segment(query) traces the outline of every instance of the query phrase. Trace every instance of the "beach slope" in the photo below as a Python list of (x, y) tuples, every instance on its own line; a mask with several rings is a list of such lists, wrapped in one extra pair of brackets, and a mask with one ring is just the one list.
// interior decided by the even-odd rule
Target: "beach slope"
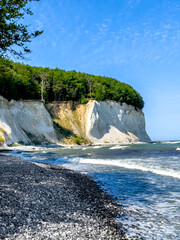
[(68, 170), (61, 167), (43, 164), (37, 164), (12, 156), (0, 152), (0, 239), (14, 239), (18, 240), (23, 239), (84, 239), (127, 239), (124, 235), (121, 224), (116, 222), (117, 215), (122, 214), (122, 209), (102, 190), (98, 186), (92, 179), (85, 175)]

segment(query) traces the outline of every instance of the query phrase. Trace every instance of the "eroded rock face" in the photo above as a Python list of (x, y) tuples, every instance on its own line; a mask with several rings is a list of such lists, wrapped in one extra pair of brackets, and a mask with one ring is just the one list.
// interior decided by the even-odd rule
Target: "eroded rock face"
[(11, 101), (10, 104), (10, 111), (23, 130), (33, 136), (39, 141), (43, 141), (43, 139), (48, 142), (52, 142), (57, 141), (55, 131), (53, 126), (53, 122), (50, 116), (43, 103), (39, 101), (21, 101), (15, 102), (17, 101)]
[(63, 127), (85, 138), (93, 143), (112, 143), (133, 142), (140, 141), (149, 143), (150, 139), (145, 130), (145, 121), (143, 111), (137, 110), (132, 106), (124, 103), (122, 104), (113, 101), (99, 102), (91, 100), (86, 104), (80, 104), (69, 102), (54, 103), (48, 104), (46, 106), (53, 116), (55, 121), (59, 123)]
[[(53, 126), (53, 120), (56, 121), (62, 127), (71, 131), (75, 134), (84, 138), (85, 138), (93, 143), (111, 143), (134, 142), (138, 141), (145, 142), (149, 142), (150, 139), (145, 130), (145, 121), (143, 112), (134, 108), (133, 106), (125, 104), (126, 103), (121, 104), (113, 101), (99, 102), (91, 100), (86, 104), (80, 104), (72, 102), (63, 102), (47, 104), (46, 109), (42, 102), (38, 101), (13, 101), (9, 102), (0, 96), (0, 142), (3, 143), (10, 144), (16, 142), (20, 142), (27, 143), (33, 140), (40, 142), (57, 142), (57, 137)], [(52, 121), (49, 111), (53, 117)]]
[(87, 138), (93, 142), (98, 143), (103, 143), (107, 142), (111, 143), (126, 142), (133, 142), (138, 141), (147, 142), (151, 141), (145, 130), (145, 121), (143, 111), (137, 110), (132, 106), (124, 103), (121, 105), (120, 103), (109, 101), (104, 102), (90, 101), (88, 104), (87, 116), (86, 133)]
[(55, 131), (53, 126), (53, 122), (48, 112), (44, 106), (43, 102), (33, 101), (13, 101), (9, 102), (1, 97), (0, 100), (0, 131), (4, 138), (6, 144), (10, 144), (20, 142), (26, 143), (30, 143), (32, 140), (40, 142), (53, 142), (57, 141)]
[(69, 130), (73, 133), (77, 135), (85, 138), (86, 136), (86, 130), (87, 114), (88, 104), (79, 104), (76, 102), (69, 101), (67, 102), (55, 102), (47, 104), (46, 103), (46, 107), (51, 114), (52, 117), (55, 122), (65, 129)]
[(2, 140), (4, 139), (3, 143), (10, 144), (15, 143), (23, 141), (22, 142), (26, 143), (30, 142), (30, 140), (26, 133), (24, 132), (19, 124), (13, 115), (10, 110), (9, 102), (1, 97), (0, 100), (0, 130), (2, 138)]

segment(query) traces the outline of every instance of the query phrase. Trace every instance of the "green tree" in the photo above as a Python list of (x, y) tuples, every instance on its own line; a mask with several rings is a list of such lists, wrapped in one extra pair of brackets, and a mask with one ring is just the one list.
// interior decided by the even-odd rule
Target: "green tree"
[[(12, 56), (23, 58), (25, 53), (30, 53), (31, 51), (28, 46), (27, 43), (31, 42), (31, 40), (41, 34), (44, 31), (40, 31), (28, 32), (28, 26), (21, 23), (20, 24), (20, 20), (24, 18), (25, 15), (33, 15), (32, 11), (27, 7), (26, 6), (28, 2), (35, 1), (40, 1), (38, 0), (0, 0), (0, 56), (3, 57), (7, 57), (9, 52)], [(15, 46), (18, 47), (18, 50), (14, 49)]]
[[(86, 103), (90, 99), (94, 99), (98, 101), (111, 100), (132, 105), (136, 108), (142, 109), (144, 105), (143, 99), (139, 93), (133, 89), (130, 85), (117, 81), (116, 79), (98, 76), (91, 75), (74, 71), (67, 71), (56, 68), (57, 69), (53, 69), (38, 67), (33, 67), (31, 66), (13, 62), (3, 58), (0, 58), (0, 95), (1, 95), (9, 99), (39, 99), (41, 98), (47, 101), (70, 101), (68, 100), (77, 101), (80, 103)], [(42, 89), (42, 79), (43, 81), (43, 85), (43, 89)], [(43, 90), (43, 97), (41, 95), (42, 91)]]
[(58, 70), (60, 69), (56, 69), (52, 72), (54, 72), (53, 77), (53, 85), (54, 99), (56, 101), (63, 101), (65, 100), (65, 96), (67, 95), (66, 83), (65, 82), (64, 75), (64, 71)]

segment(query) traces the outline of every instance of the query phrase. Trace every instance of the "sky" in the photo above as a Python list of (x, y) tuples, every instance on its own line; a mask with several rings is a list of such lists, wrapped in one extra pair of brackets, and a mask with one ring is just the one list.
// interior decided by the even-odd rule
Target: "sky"
[(112, 77), (122, 82), (129, 84), (142, 95), (145, 103), (144, 111), (146, 122), (146, 129), (149, 135), (152, 140), (180, 140), (180, 0), (41, 0), (38, 2), (31, 2), (29, 5), (34, 14), (25, 18), (23, 22), (29, 25), (29, 30), (44, 30), (43, 34), (32, 41), (29, 46), (33, 52), (28, 56), (29, 60), (25, 60), (24, 63), (36, 66), (74, 70), (91, 74)]

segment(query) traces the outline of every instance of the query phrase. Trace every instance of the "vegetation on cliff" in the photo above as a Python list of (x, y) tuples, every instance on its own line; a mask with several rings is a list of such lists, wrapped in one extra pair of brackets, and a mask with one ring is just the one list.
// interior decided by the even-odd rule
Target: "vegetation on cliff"
[(81, 103), (86, 103), (90, 99), (94, 99), (98, 101), (113, 100), (119, 102), (124, 102), (131, 105), (135, 106), (137, 108), (142, 109), (144, 105), (143, 100), (139, 93), (133, 89), (130, 85), (120, 82), (115, 79), (106, 77), (90, 75), (91, 74), (82, 73), (74, 71), (67, 71), (56, 68), (57, 69), (53, 69), (38, 67), (33, 67), (31, 66), (13, 62), (2, 58), (0, 58), (0, 95), (8, 99), (16, 99), (14, 100), (23, 99), (35, 99), (37, 100), (43, 98), (47, 101), (77, 101)]

